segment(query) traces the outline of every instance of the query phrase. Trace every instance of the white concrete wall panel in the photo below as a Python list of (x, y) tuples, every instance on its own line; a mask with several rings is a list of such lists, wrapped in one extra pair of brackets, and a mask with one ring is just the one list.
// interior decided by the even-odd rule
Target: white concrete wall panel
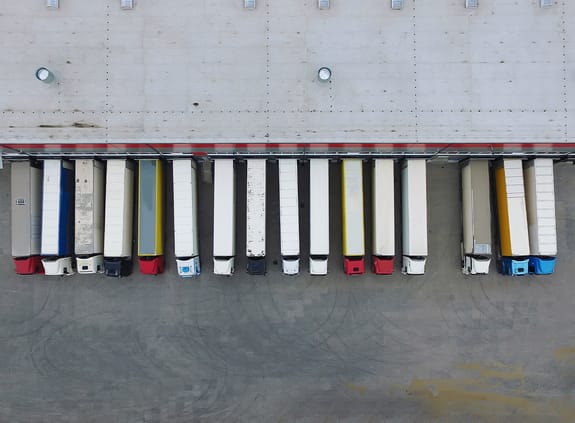
[[(134, 10), (121, 10), (116, 0), (96, 2), (62, 2), (58, 10), (48, 10), (42, 2), (7, 2), (0, 17), (0, 92), (0, 142), (121, 142), (128, 139), (150, 142), (450, 142), (574, 142), (575, 51), (573, 44), (575, 5), (567, 1), (555, 2), (552, 7), (540, 9), (538, 0), (481, 0), (478, 9), (464, 9), (462, 0), (421, 1), (406, 0), (402, 11), (391, 10), (389, 1), (367, 0), (360, 2), (334, 1), (329, 10), (318, 10), (316, 2), (259, 0), (256, 10), (245, 10), (241, 1), (173, 0), (135, 3)], [(34, 71), (41, 66), (49, 67), (57, 79), (46, 85), (34, 79)], [(329, 66), (334, 74), (330, 83), (319, 83), (316, 72), (320, 66)]]

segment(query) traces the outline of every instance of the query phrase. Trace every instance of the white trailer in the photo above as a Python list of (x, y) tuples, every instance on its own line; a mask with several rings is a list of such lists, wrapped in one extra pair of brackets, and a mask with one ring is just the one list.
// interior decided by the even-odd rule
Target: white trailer
[(329, 159), (310, 159), (310, 247), (309, 270), (311, 275), (326, 275), (328, 271), (329, 243), (330, 243), (329, 230)]
[(298, 185), (298, 166), (297, 159), (279, 159), (279, 189), (280, 211), (280, 227), (281, 249), (282, 263), (283, 273), (287, 275), (294, 275), (299, 273), (300, 240), (299, 239), (299, 208)]
[(491, 217), (489, 162), (485, 160), (468, 160), (462, 164), (461, 171), (462, 224), (462, 239), (461, 246), (462, 272), (467, 275), (480, 274), (488, 274), (491, 259), (492, 247), (491, 230), (492, 232)]
[(554, 187), (553, 159), (537, 158), (524, 162), (524, 176), (530, 249), (529, 269), (530, 273), (539, 274), (553, 274), (557, 252), (557, 242)]
[(419, 275), (424, 274), (425, 270), (426, 259), (428, 254), (427, 231), (427, 204), (426, 181), (426, 163), (425, 159), (406, 159), (402, 164), (402, 218), (403, 252), (402, 273), (407, 274)]
[(395, 194), (394, 185), (394, 159), (376, 159), (373, 161), (372, 176), (372, 268), (374, 274), (393, 274), (395, 250), (395, 209), (394, 198)]
[(74, 264), (72, 255), (74, 251), (74, 167), (72, 162), (65, 160), (45, 160), (44, 167), (42, 213), (42, 233), (41, 246), (42, 262), (46, 275), (70, 275), (74, 273)]
[(118, 277), (130, 275), (132, 268), (133, 228), (134, 186), (134, 163), (128, 160), (107, 160), (107, 170), (105, 200), (104, 259), (104, 271), (107, 276)]
[(100, 273), (104, 271), (104, 205), (105, 171), (103, 163), (97, 160), (76, 160), (75, 205), (75, 250), (78, 273)]
[(247, 273), (255, 275), (264, 275), (266, 272), (266, 168), (266, 159), (247, 159), (247, 195), (246, 202), (247, 206), (246, 213), (246, 253), (248, 261), (247, 268)]
[(342, 159), (342, 210), (343, 240), (344, 272), (349, 275), (360, 274), (364, 273), (365, 246), (364, 229), (363, 185), (363, 164), (361, 159)]
[(17, 274), (33, 274), (43, 272), (41, 261), (41, 231), (42, 209), (42, 169), (40, 165), (29, 161), (23, 162), (12, 162), (11, 167), (11, 228), (12, 254)]
[(213, 238), (213, 274), (230, 276), (234, 273), (235, 252), (236, 208), (235, 171), (233, 159), (216, 159), (214, 162), (214, 215)]
[(174, 227), (174, 248), (178, 273), (181, 277), (189, 277), (200, 274), (200, 263), (198, 239), (198, 231), (197, 218), (198, 220), (197, 179), (196, 164), (194, 160), (189, 159), (173, 160), (173, 187)]

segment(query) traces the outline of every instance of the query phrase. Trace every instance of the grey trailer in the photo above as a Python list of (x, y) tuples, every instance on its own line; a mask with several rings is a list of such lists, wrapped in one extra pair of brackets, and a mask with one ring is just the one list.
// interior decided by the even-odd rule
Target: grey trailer
[(462, 240), (461, 244), (462, 260), (462, 273), (467, 274), (488, 274), (491, 259), (492, 243), (491, 230), (492, 232), (491, 216), (490, 193), (489, 164), (487, 160), (469, 160), (463, 163), (461, 170), (462, 220)]
[(11, 167), (11, 230), (12, 254), (17, 274), (32, 274), (42, 272), (42, 267), (40, 254), (41, 250), (42, 186), (42, 170), (40, 165), (27, 161), (23, 162), (12, 162)]

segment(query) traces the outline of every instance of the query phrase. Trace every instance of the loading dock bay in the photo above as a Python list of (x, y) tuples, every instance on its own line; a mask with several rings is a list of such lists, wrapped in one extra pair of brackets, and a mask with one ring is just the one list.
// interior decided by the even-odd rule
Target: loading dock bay
[[(307, 275), (309, 239), (305, 172), (300, 172), (301, 232), (301, 273), (294, 278), (281, 273), (277, 171), (268, 172), (268, 274), (264, 277), (246, 275), (246, 255), (236, 255), (236, 274), (230, 278), (213, 276), (211, 263), (212, 185), (199, 178), (199, 220), (202, 275), (184, 281), (176, 273), (171, 218), (166, 221), (166, 273), (157, 277), (134, 274), (119, 280), (93, 275), (19, 277), (14, 274), (10, 252), (9, 163), (0, 172), (0, 226), (4, 228), (0, 243), (0, 337), (0, 421), (144, 421), (149, 422), (227, 421), (446, 421), (475, 421), (494, 416), (509, 421), (575, 421), (575, 262), (575, 169), (569, 162), (555, 165), (558, 254), (556, 273), (551, 276), (506, 277), (497, 273), (493, 262), (490, 275), (467, 277), (461, 274), (459, 244), (461, 230), (458, 165), (436, 160), (428, 164), (429, 254), (425, 276), (403, 276), (396, 267), (393, 276), (345, 276), (342, 269), (340, 187), (339, 164), (330, 164), (331, 246), (328, 278)], [(245, 243), (245, 162), (237, 168), (237, 252), (241, 252)], [(371, 233), (366, 231), (366, 260), (370, 259)], [(371, 198), (366, 195), (365, 220), (370, 221)], [(167, 216), (173, 215), (168, 201)], [(171, 196), (169, 180), (167, 198)]]

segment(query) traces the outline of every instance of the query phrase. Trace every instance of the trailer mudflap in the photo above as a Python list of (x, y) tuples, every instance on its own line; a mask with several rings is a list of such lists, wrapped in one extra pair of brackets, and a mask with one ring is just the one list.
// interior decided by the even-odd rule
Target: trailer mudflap
[(44, 270), (42, 265), (41, 256), (30, 256), (32, 257), (16, 258), (13, 259), (15, 264), (16, 274), (23, 275), (40, 274), (44, 274)]
[(164, 256), (155, 256), (151, 257), (145, 256), (147, 257), (139, 257), (139, 262), (140, 274), (155, 275), (163, 273), (164, 269)]

